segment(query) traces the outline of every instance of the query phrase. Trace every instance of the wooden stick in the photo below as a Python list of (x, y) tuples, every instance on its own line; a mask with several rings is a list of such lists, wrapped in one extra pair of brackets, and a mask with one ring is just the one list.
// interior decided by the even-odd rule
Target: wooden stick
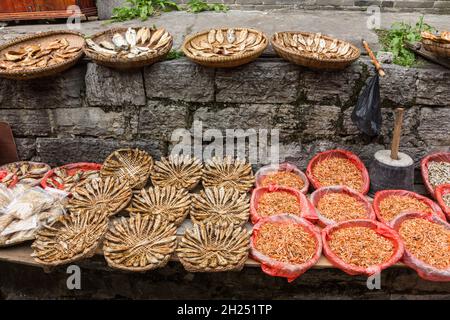
[(378, 73), (381, 77), (385, 77), (385, 73), (381, 65), (370, 48), (368, 44), (364, 39), (363, 41), (363, 45), (368, 54), (371, 59), (371, 61), (374, 65)]
[(403, 120), (404, 109), (402, 108), (399, 108), (395, 109), (395, 121), (393, 135), (391, 146), (391, 159), (396, 160), (398, 160), (398, 154), (400, 141), (402, 124)]

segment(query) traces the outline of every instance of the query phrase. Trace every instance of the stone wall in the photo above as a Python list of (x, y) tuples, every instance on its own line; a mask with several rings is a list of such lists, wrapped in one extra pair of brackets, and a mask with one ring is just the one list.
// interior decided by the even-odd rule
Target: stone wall
[(266, 57), (244, 66), (231, 70), (207, 69), (183, 59), (162, 62), (137, 72), (123, 73), (85, 62), (54, 78), (22, 82), (0, 79), (0, 120), (11, 124), (22, 159), (42, 160), (54, 166), (70, 162), (87, 161), (101, 162), (112, 150), (126, 146), (136, 146), (147, 150), (157, 158), (168, 153), (172, 131), (178, 128), (190, 129), (194, 120), (202, 120), (203, 128), (230, 129), (280, 129), (281, 156), (298, 164), (304, 170), (309, 159), (317, 152), (336, 147), (346, 148), (359, 154), (368, 165), (375, 151), (389, 147), (393, 123), (393, 107), (402, 106), (406, 108), (401, 150), (411, 155), (417, 162), (428, 152), (438, 150), (450, 150), (450, 108), (449, 103), (450, 71), (438, 67), (410, 69), (392, 65), (385, 68), (387, 76), (381, 80), (383, 124), (382, 135), (372, 139), (360, 134), (349, 118), (360, 91), (373, 70), (364, 58), (342, 72), (318, 72), (301, 68), (277, 58)]

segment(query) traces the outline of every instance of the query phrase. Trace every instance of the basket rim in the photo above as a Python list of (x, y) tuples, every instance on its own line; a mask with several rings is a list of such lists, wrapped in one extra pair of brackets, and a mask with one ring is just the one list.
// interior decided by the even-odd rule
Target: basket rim
[(437, 47), (445, 49), (450, 49), (450, 42), (443, 43), (434, 41), (429, 39), (421, 39), (421, 42), (426, 45), (431, 46)]
[(51, 71), (58, 71), (62, 66), (69, 65), (79, 60), (83, 56), (84, 52), (82, 49), (85, 44), (85, 38), (83, 34), (79, 32), (70, 30), (56, 30), (52, 31), (40, 32), (16, 38), (10, 41), (0, 45), (0, 52), (12, 46), (31, 40), (44, 38), (50, 36), (61, 34), (61, 35), (68, 34), (78, 36), (83, 39), (83, 46), (80, 47), (80, 51), (70, 59), (66, 60), (65, 61), (51, 66), (36, 68), (28, 70), (14, 70), (10, 71), (4, 70), (0, 70), (0, 76), (16, 76), (26, 78), (29, 76), (34, 76)]
[[(172, 48), (173, 44), (173, 37), (171, 33), (166, 30), (169, 34), (170, 38), (169, 42), (163, 47), (161, 51), (153, 54), (144, 55), (140, 57), (128, 58), (119, 58), (115, 57), (109, 58), (95, 52), (88, 50), (89, 49), (85, 41), (83, 46), (83, 50), (86, 55), (94, 61), (99, 61), (109, 63), (116, 63), (124, 65), (128, 65), (132, 66), (135, 62), (144, 62), (152, 60), (156, 58), (163, 57)], [(102, 31), (90, 36), (86, 37), (86, 39), (92, 39), (95, 43), (95, 39), (100, 37), (108, 33), (127, 31), (129, 27), (120, 27), (116, 27)], [(138, 27), (131, 27), (130, 28), (136, 29)]]
[(278, 34), (284, 34), (282, 33), (292, 34), (292, 33), (305, 35), (318, 34), (313, 32), (297, 31), (281, 31), (273, 34), (270, 41), (275, 50), (279, 50), (287, 54), (300, 57), (311, 61), (326, 62), (337, 63), (341, 63), (354, 62), (360, 57), (361, 53), (360, 49), (350, 42), (348, 41), (322, 34), (320, 35), (324, 38), (331, 41), (336, 40), (346, 43), (350, 44), (352, 49), (356, 50), (357, 54), (351, 57), (347, 58), (317, 58), (300, 53), (289, 49), (281, 45), (275, 41), (275, 36)]
[(219, 27), (217, 28), (213, 28), (206, 30), (187, 36), (184, 41), (181, 47), (182, 50), (187, 57), (195, 61), (205, 62), (210, 63), (220, 63), (233, 62), (241, 60), (252, 57), (256, 55), (260, 55), (267, 47), (269, 43), (269, 39), (265, 33), (256, 29), (239, 27), (231, 28), (236, 31), (240, 31), (246, 29), (255, 33), (261, 34), (265, 43), (265, 44), (257, 50), (249, 52), (239, 54), (231, 56), (209, 57), (200, 57), (192, 55), (187, 49), (186, 45), (194, 39), (209, 33), (212, 29), (217, 30), (227, 30), (231, 27)]

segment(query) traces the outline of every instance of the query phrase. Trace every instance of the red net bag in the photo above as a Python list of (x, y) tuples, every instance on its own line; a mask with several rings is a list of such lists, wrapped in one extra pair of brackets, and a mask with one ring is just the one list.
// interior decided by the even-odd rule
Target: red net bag
[(255, 224), (262, 218), (266, 217), (267, 215), (261, 213), (261, 208), (259, 208), (262, 197), (266, 195), (266, 194), (275, 193), (289, 194), (295, 197), (296, 201), (295, 209), (299, 211), (298, 214), (293, 212), (287, 212), (286, 209), (281, 209), (289, 202), (285, 202), (281, 199), (275, 199), (273, 204), (272, 211), (276, 211), (270, 213), (270, 216), (281, 214), (291, 214), (296, 215), (314, 222), (317, 221), (317, 214), (314, 207), (304, 194), (297, 190), (292, 188), (273, 185), (269, 185), (271, 186), (255, 188), (252, 192), (250, 206), (250, 217), (253, 224)]
[[(426, 280), (433, 281), (450, 282), (450, 234), (444, 235), (442, 236), (446, 239), (437, 239), (436, 243), (440, 246), (440, 250), (433, 250), (430, 252), (426, 251), (421, 254), (425, 259), (420, 258), (417, 253), (418, 241), (422, 241), (424, 239), (429, 240), (432, 235), (430, 235), (430, 231), (426, 230), (422, 235), (419, 231), (408, 229), (411, 225), (405, 225), (405, 234), (403, 234), (402, 227), (409, 220), (418, 219), (422, 219), (437, 225), (442, 226), (448, 231), (450, 232), (450, 224), (431, 214), (425, 214), (417, 212), (406, 212), (396, 218), (393, 222), (393, 227), (399, 234), (405, 244), (405, 250), (402, 261), (417, 272), (420, 277)], [(439, 268), (428, 263), (423, 260), (434, 259), (436, 254), (445, 256), (442, 257), (444, 264), (446, 260), (446, 267), (442, 268)], [(446, 241), (447, 241), (446, 245), (441, 244)], [(428, 245), (428, 250), (430, 250), (430, 246)]]
[(424, 184), (427, 190), (432, 196), (434, 198), (436, 198), (435, 193), (435, 187), (430, 183), (429, 172), (429, 166), (430, 162), (450, 162), (450, 152), (439, 152), (441, 153), (437, 153), (431, 154), (425, 157), (421, 160), (421, 173), (423, 181)]
[[(256, 187), (260, 187), (267, 186), (271, 184), (277, 184), (275, 183), (270, 183), (266, 185), (265, 179), (269, 176), (279, 173), (284, 172), (293, 174), (297, 176), (303, 182), (303, 186), (300, 188), (296, 188), (305, 195), (308, 191), (309, 187), (309, 181), (305, 174), (300, 170), (293, 164), (286, 162), (278, 165), (274, 164), (265, 166), (258, 170), (255, 176), (256, 178)], [(288, 185), (279, 184), (277, 185), (291, 187), (295, 188), (296, 187)]]
[[(391, 225), (391, 222), (396, 218), (387, 219), (383, 215), (381, 208), (382, 201), (388, 197), (392, 196), (409, 197), (418, 201), (423, 204), (424, 209), (423, 213), (432, 212), (445, 221), (445, 216), (438, 204), (428, 198), (418, 194), (414, 192), (403, 190), (384, 190), (376, 193), (374, 197), (373, 203), (373, 207), (377, 218), (380, 222)], [(403, 210), (396, 215), (400, 215), (404, 211), (416, 211), (419, 209), (410, 207)], [(388, 206), (394, 209), (392, 203)], [(429, 208), (425, 210), (426, 206)]]
[(48, 184), (50, 179), (56, 187), (57, 185), (57, 189), (64, 190), (64, 184), (60, 184), (59, 182), (55, 180), (55, 170), (62, 170), (60, 169), (66, 170), (67, 174), (70, 176), (76, 175), (75, 174), (80, 171), (100, 171), (102, 167), (102, 164), (92, 163), (71, 163), (51, 170), (46, 173), (41, 182), (41, 186), (44, 188), (49, 187), (53, 187)]
[[(253, 232), (250, 241), (250, 254), (253, 259), (260, 262), (262, 271), (268, 275), (287, 278), (289, 282), (293, 281), (315, 265), (321, 256), (322, 248), (322, 243), (320, 235), (320, 230), (307, 220), (293, 215), (278, 215), (261, 219), (253, 228)], [(262, 252), (273, 251), (267, 247), (267, 242), (271, 240), (266, 237), (274, 237), (274, 255), (283, 254), (283, 259), (273, 258)], [(267, 231), (263, 230), (267, 227), (275, 227), (279, 227), (278, 233), (266, 233), (263, 239), (266, 243), (259, 247), (259, 237), (263, 237), (262, 233)], [(286, 240), (283, 236), (289, 237), (293, 236), (292, 242), (286, 245)], [(290, 262), (297, 258), (299, 263)], [(290, 254), (282, 251), (289, 250)], [(287, 258), (290, 261), (282, 261)], [(285, 257), (289, 255), (290, 258)], [(291, 231), (299, 230), (295, 232)]]
[[(329, 226), (322, 230), (323, 253), (333, 265), (350, 275), (366, 275), (370, 276), (379, 273), (383, 270), (393, 265), (399, 261), (403, 255), (404, 249), (403, 243), (396, 231), (381, 223), (373, 220), (360, 219), (356, 220), (345, 221), (334, 225)], [(355, 263), (349, 263), (343, 260), (332, 248), (332, 240), (338, 241), (336, 232), (349, 228), (354, 228), (356, 227), (369, 228), (386, 240), (390, 241), (392, 249), (384, 253), (380, 251), (373, 251), (378, 249), (382, 250), (382, 246), (378, 246), (371, 247), (363, 242), (359, 237), (354, 235), (341, 243), (345, 246), (351, 246), (354, 241), (362, 247), (356, 247), (353, 253), (352, 259), (358, 259), (358, 256), (371, 255), (380, 260), (385, 254), (385, 259), (381, 262), (376, 263), (366, 266), (362, 266)], [(345, 254), (345, 249), (339, 249), (340, 255)]]
[[(344, 185), (353, 189), (363, 194), (367, 194), (370, 186), (370, 181), (367, 169), (359, 157), (349, 151), (337, 149), (323, 152), (316, 154), (310, 161), (307, 167), (306, 174), (312, 185), (316, 189), (327, 186), (336, 185)], [(346, 177), (344, 174), (346, 170), (350, 170), (351, 168), (345, 165), (335, 172), (336, 179), (342, 180), (344, 181), (325, 184), (322, 184), (314, 173), (315, 169), (322, 161), (332, 159), (334, 158), (346, 159), (356, 167), (360, 174), (358, 177), (354, 176), (350, 176)], [(326, 170), (326, 173), (332, 174), (331, 170)], [(359, 187), (352, 187), (355, 183)], [(332, 182), (334, 179), (330, 179)]]
[(438, 186), (435, 191), (436, 197), (438, 203), (441, 207), (447, 218), (450, 222), (450, 208), (444, 200), (445, 196), (449, 197), (450, 191), (450, 184), (444, 184)]
[(11, 175), (13, 176), (9, 179), (8, 177), (8, 181), (5, 181), (3, 180), (11, 174), (9, 172), (5, 170), (1, 170), (0, 173), (0, 184), (1, 182), (5, 183), (8, 188), (12, 188), (13, 187), (17, 184), (18, 180), (18, 177), (15, 175)]
[[(311, 194), (311, 202), (314, 206), (316, 208), (316, 212), (318, 216), (319, 224), (322, 227), (335, 224), (346, 220), (365, 219), (376, 220), (376, 216), (371, 204), (367, 198), (364, 195), (344, 186), (333, 186), (329, 187), (323, 187), (318, 189)], [(343, 212), (346, 210), (351, 209), (344, 204), (346, 203), (342, 203), (336, 207), (336, 212), (341, 211), (344, 215), (339, 218), (335, 219), (328, 216), (324, 213), (320, 211), (319, 206), (319, 201), (326, 195), (331, 195), (334, 194), (341, 194), (349, 196), (356, 200), (361, 210), (354, 214), (350, 212)]]

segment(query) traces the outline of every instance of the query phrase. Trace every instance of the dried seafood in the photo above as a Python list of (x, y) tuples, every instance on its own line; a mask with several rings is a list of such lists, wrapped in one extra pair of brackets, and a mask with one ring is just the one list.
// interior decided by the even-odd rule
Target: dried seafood
[(33, 186), (39, 184), (39, 183), (45, 174), (51, 168), (47, 164), (34, 162), (29, 162), (25, 161), (23, 162), (17, 162), (8, 164), (1, 167), (0, 166), (0, 170), (4, 170), (8, 172), (7, 176), (3, 178), (1, 182), (4, 184), (9, 185), (15, 180), (19, 183)]
[(112, 57), (124, 59), (132, 59), (144, 56), (157, 54), (161, 50), (167, 46), (172, 41), (172, 36), (164, 29), (152, 29), (145, 27), (138, 29), (130, 28), (123, 34), (117, 32), (109, 39), (97, 43), (91, 39), (87, 39), (86, 42), (88, 49), (87, 50), (101, 55), (105, 57)]
[(450, 162), (438, 161), (430, 161), (428, 165), (428, 175), (430, 184), (434, 187), (435, 187), (442, 184), (446, 184), (450, 183)]
[(261, 32), (251, 29), (231, 29), (211, 29), (207, 34), (193, 38), (185, 44), (185, 48), (194, 56), (210, 58), (210, 57), (233, 56), (256, 51), (267, 45), (267, 39)]
[(450, 193), (446, 194), (442, 197), (442, 198), (446, 206), (450, 208)]
[(396, 217), (403, 212), (408, 211), (415, 211), (425, 213), (432, 213), (433, 209), (425, 203), (417, 199), (407, 195), (403, 196), (396, 195), (392, 195), (386, 197), (380, 201), (379, 206), (380, 212), (382, 217), (388, 222), (392, 221)]
[(106, 232), (108, 227), (108, 220), (96, 215), (87, 213), (75, 215), (72, 214), (61, 217), (49, 225), (45, 225), (37, 231), (35, 242), (31, 245), (34, 251), (32, 255), (38, 263), (48, 266), (56, 266), (65, 264), (93, 256), (97, 247), (98, 247)]
[(329, 157), (318, 162), (312, 169), (312, 173), (319, 182), (321, 186), (343, 185), (355, 190), (360, 191), (363, 187), (364, 181), (361, 173), (358, 169), (356, 165), (349, 160), (344, 158), (334, 157)]
[(280, 214), (291, 214), (301, 216), (301, 206), (299, 198), (295, 195), (286, 191), (278, 191), (270, 192), (270, 191), (262, 194), (257, 203), (257, 214), (261, 217), (265, 217)]
[(215, 225), (210, 222), (205, 224), (194, 224), (192, 228), (187, 230), (180, 242), (177, 251), (178, 256), (181, 262), (187, 271), (194, 272), (217, 272), (235, 270), (237, 271), (241, 270), (248, 256), (250, 240), (250, 232), (243, 227), (236, 227), (231, 224), (227, 224)]
[(46, 67), (59, 64), (71, 59), (78, 55), (82, 47), (73, 47), (65, 37), (60, 39), (56, 39), (46, 45), (36, 44), (27, 45), (14, 50), (7, 51), (0, 59), (0, 69), (11, 70), (27, 70)]
[(338, 222), (362, 218), (367, 218), (367, 210), (364, 204), (356, 198), (344, 193), (331, 193), (331, 192), (322, 196), (318, 201), (317, 208), (324, 217), (335, 222)]
[(424, 31), (421, 34), (422, 39), (424, 39), (439, 43), (448, 44), (450, 44), (450, 32), (448, 31), (444, 31), (440, 33), (435, 33)]
[(191, 202), (191, 197), (187, 190), (181, 189), (177, 189), (173, 187), (166, 187), (162, 188), (158, 187), (143, 189), (137, 194), (133, 196), (130, 207), (126, 209), (131, 215), (136, 214), (154, 216), (158, 216), (178, 226), (183, 222), (189, 213)]
[(237, 189), (242, 192), (246, 192), (250, 190), (254, 183), (254, 177), (251, 166), (250, 164), (238, 159), (235, 160), (229, 156), (222, 159), (215, 157), (206, 161), (203, 171), (203, 185), (206, 187), (220, 187)]
[(275, 33), (274, 39), (276, 43), (295, 52), (310, 56), (314, 58), (339, 59), (343, 59), (350, 58), (359, 53), (347, 42), (336, 39), (332, 40), (322, 36), (320, 32), (315, 34), (312, 33), (307, 36), (300, 33), (278, 32), (280, 33)]
[(125, 180), (120, 181), (120, 180), (114, 177), (107, 177), (103, 179), (99, 178), (92, 179), (80, 186), (74, 189), (72, 196), (67, 206), (71, 212), (80, 212), (82, 213), (87, 211), (105, 217), (111, 216), (121, 211), (128, 204), (132, 197), (132, 193), (127, 181)]
[(138, 214), (128, 218), (122, 217), (114, 220), (105, 237), (103, 249), (105, 258), (109, 266), (120, 269), (134, 271), (146, 271), (162, 267), (166, 265), (177, 246), (176, 227), (159, 216), (142, 216)]
[(261, 187), (272, 185), (276, 185), (294, 188), (300, 190), (304, 187), (305, 183), (299, 175), (294, 172), (282, 171), (278, 171), (269, 174), (264, 177), (261, 182)]
[(317, 243), (316, 239), (311, 233), (306, 231), (303, 225), (293, 223), (277, 222), (267, 222), (262, 225), (259, 230), (258, 235), (254, 241), (255, 247), (258, 251), (270, 258), (274, 259), (281, 262), (293, 264), (302, 264), (312, 259), (316, 253)]
[(66, 169), (63, 167), (54, 169), (52, 175), (46, 179), (47, 186), (58, 189), (61, 189), (67, 192), (70, 192), (79, 185), (86, 181), (99, 177), (99, 170), (79, 170), (75, 171), (75, 173), (73, 169)]
[(450, 230), (443, 225), (432, 222), (425, 219), (418, 218), (403, 220), (399, 229), (399, 233), (405, 244), (405, 248), (416, 258), (438, 269), (446, 269), (450, 268)]
[(113, 176), (118, 178), (121, 180), (126, 180), (129, 182), (131, 189), (139, 189), (145, 186), (150, 175), (153, 165), (153, 160), (151, 156), (144, 151), (137, 149), (121, 149), (113, 152), (105, 161), (101, 171), (101, 177)]
[(346, 227), (335, 230), (329, 237), (329, 245), (334, 254), (346, 263), (353, 266), (367, 268), (373, 266), (382, 264), (388, 261), (394, 254), (394, 246), (392, 242), (375, 231), (370, 227)]
[(205, 223), (210, 222), (215, 224), (219, 224), (223, 222), (231, 223), (237, 225), (243, 225), (248, 221), (249, 215), (250, 200), (247, 194), (242, 193), (238, 190), (213, 187), (200, 191), (199, 195), (194, 193), (192, 207), (190, 215), (193, 221), (199, 223)]
[(165, 187), (172, 186), (178, 189), (182, 188), (189, 189), (193, 189), (198, 184), (201, 179), (203, 166), (200, 160), (187, 156), (172, 155), (167, 158), (163, 157), (160, 161), (156, 161), (155, 164), (154, 169), (151, 175), (151, 179), (153, 184), (160, 187)]

